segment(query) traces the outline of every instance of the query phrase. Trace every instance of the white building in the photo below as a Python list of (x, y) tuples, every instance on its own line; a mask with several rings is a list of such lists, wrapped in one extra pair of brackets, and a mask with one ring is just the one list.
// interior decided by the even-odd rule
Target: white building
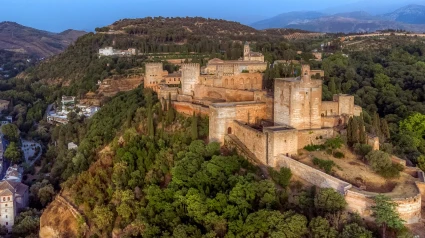
[(100, 49), (99, 50), (99, 55), (104, 56), (111, 56), (115, 55), (115, 53), (113, 47), (108, 47)]
[(5, 180), (0, 181), (0, 225), (5, 225), (10, 233), (14, 224), (15, 218), (19, 210), (28, 207), (29, 196), (28, 191), (28, 186), (22, 183)]

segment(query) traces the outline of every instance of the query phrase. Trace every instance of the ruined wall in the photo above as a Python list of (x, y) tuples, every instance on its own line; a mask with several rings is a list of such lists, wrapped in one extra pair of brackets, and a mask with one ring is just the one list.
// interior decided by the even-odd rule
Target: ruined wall
[(251, 124), (256, 124), (260, 120), (266, 118), (266, 107), (265, 103), (258, 102), (238, 102), (234, 103), (217, 103), (211, 104), (210, 108), (209, 129), (209, 138), (211, 142), (216, 141), (222, 143), (224, 142), (224, 137), (229, 132), (233, 131), (232, 124), (234, 120)]
[(343, 194), (353, 186), (348, 183), (338, 179), (325, 173), (315, 169), (307, 165), (301, 163), (293, 159), (283, 155), (279, 155), (276, 159), (276, 165), (279, 167), (286, 167), (291, 169), (291, 173), (305, 180), (310, 183), (315, 185), (321, 188), (332, 188)]
[(323, 129), (317, 129), (299, 130), (298, 133), (298, 149), (301, 149), (308, 145), (312, 144), (316, 145), (321, 144), (323, 144), (326, 140), (334, 137), (334, 132), (333, 128), (325, 128)]
[(248, 150), (254, 154), (256, 158), (264, 164), (267, 164), (266, 158), (267, 144), (267, 139), (266, 134), (242, 123), (237, 121), (233, 123), (232, 133), (248, 148)]
[[(371, 208), (374, 204), (373, 198), (376, 194), (371, 193), (367, 195), (360, 191), (353, 189), (351, 189), (346, 192), (345, 198), (348, 204), (347, 209), (352, 212), (358, 212), (361, 216), (372, 220), (373, 218), (371, 217), (373, 213)], [(405, 198), (396, 198), (392, 200), (398, 205), (396, 209), (402, 219), (406, 221), (406, 224), (410, 224), (419, 222), (421, 218), (421, 196), (418, 192), (418, 195), (413, 197)]]
[(368, 136), (367, 140), (367, 144), (371, 146), (372, 146), (372, 150), (379, 150), (380, 148), (379, 137), (370, 137)]
[(200, 65), (196, 63), (189, 63), (187, 64), (183, 64), (181, 69), (182, 73), (181, 79), (182, 91), (183, 95), (193, 96), (194, 92), (195, 86), (198, 82), (198, 81), (200, 74)]
[(224, 76), (222, 78), (222, 87), (223, 87), (231, 89), (252, 90), (262, 90), (262, 75), (259, 73), (243, 73), (238, 75)]

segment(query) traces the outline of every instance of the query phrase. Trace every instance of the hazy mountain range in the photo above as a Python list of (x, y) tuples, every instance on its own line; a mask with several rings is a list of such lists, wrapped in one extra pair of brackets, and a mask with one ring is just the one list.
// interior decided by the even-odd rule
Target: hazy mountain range
[(67, 30), (60, 33), (54, 33), (23, 26), (13, 22), (0, 22), (0, 50), (6, 50), (39, 57), (48, 57), (59, 53), (66, 49), (67, 47), (79, 37), (87, 33), (83, 31)]
[(258, 29), (279, 28), (292, 28), (320, 32), (370, 32), (378, 30), (391, 29), (399, 29), (418, 32), (425, 32), (425, 5), (413, 5), (413, 4), (398, 9), (392, 12), (377, 15), (373, 15), (364, 11), (358, 11), (329, 14), (322, 12), (308, 11), (290, 12), (281, 14), (274, 17), (251, 24), (251, 26)]

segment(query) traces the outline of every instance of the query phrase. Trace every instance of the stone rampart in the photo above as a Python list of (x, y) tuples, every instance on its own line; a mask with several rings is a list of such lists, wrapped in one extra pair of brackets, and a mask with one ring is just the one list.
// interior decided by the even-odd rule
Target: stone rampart
[(283, 155), (279, 155), (276, 159), (278, 167), (285, 167), (290, 168), (292, 173), (298, 177), (302, 178), (308, 182), (317, 186), (321, 188), (332, 188), (343, 194), (353, 186), (348, 183), (327, 174), (295, 160)]
[[(277, 167), (285, 167), (290, 168), (292, 173), (308, 182), (321, 188), (332, 188), (345, 195), (345, 199), (347, 203), (347, 210), (358, 213), (363, 217), (370, 220), (373, 220), (372, 213), (373, 213), (371, 209), (374, 204), (373, 197), (379, 194), (362, 191), (354, 187), (350, 184), (297, 161), (284, 155), (280, 155), (276, 157), (277, 163)], [(416, 186), (418, 190), (417, 195), (410, 197), (401, 197), (391, 196), (393, 201), (397, 204), (397, 211), (402, 219), (408, 224), (411, 224), (420, 222), (421, 216), (421, 206), (422, 200), (425, 195), (425, 182), (424, 174), (417, 173), (420, 181), (416, 182)]]
[(200, 105), (190, 103), (186, 102), (172, 102), (173, 106), (176, 110), (177, 112), (182, 113), (188, 115), (193, 115), (193, 113), (200, 115), (208, 116), (210, 111), (209, 107), (207, 107)]
[[(373, 214), (371, 207), (375, 205), (373, 197), (379, 194), (374, 193), (365, 193), (359, 190), (355, 189), (351, 189), (346, 192), (345, 197), (348, 205), (347, 209), (352, 212), (356, 212), (366, 219), (373, 220), (372, 216)], [(421, 195), (419, 192), (416, 196), (405, 198), (395, 198), (391, 199), (398, 205), (396, 209), (402, 219), (408, 224), (418, 223), (421, 218)]]
[(326, 140), (334, 137), (334, 129), (332, 128), (325, 128), (323, 129), (298, 130), (298, 149), (301, 149), (308, 145), (312, 145), (310, 144), (317, 145), (322, 144), (326, 142)]
[(263, 164), (267, 164), (266, 158), (267, 144), (267, 139), (266, 134), (240, 122), (236, 121), (233, 124), (234, 130), (233, 134), (246, 146), (248, 150), (254, 154), (256, 158), (262, 162)]

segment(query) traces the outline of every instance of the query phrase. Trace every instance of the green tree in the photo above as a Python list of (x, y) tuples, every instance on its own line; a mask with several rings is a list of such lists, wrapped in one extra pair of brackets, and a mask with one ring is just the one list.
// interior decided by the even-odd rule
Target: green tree
[(16, 144), (19, 140), (19, 132), (18, 127), (14, 124), (6, 124), (1, 127), (2, 132), (5, 137), (5, 139), (11, 142), (16, 142)]
[(376, 151), (372, 151), (367, 154), (366, 157), (367, 160), (372, 169), (377, 172), (387, 169), (387, 168), (392, 166), (392, 162), (390, 158), (390, 155), (382, 151), (378, 151), (380, 150)]
[(425, 172), (425, 157), (424, 155), (420, 155), (422, 156), (419, 156), (417, 160), (418, 162), (418, 166), (421, 170)]
[(386, 238), (386, 232), (387, 228), (399, 230), (405, 226), (403, 225), (404, 221), (399, 217), (399, 215), (396, 210), (397, 204), (393, 202), (390, 198), (384, 195), (378, 195), (374, 197), (375, 206), (372, 206), (373, 216), (375, 217), (375, 221), (377, 225), (382, 227), (382, 238)]
[(361, 226), (360, 226), (356, 223), (353, 223), (345, 225), (342, 231), (341, 236), (343, 238), (373, 238), (372, 232)]
[(43, 187), (38, 190), (38, 197), (41, 204), (43, 206), (47, 205), (51, 200), (52, 202), (53, 196), (54, 198), (55, 192), (53, 186), (50, 184), (47, 185)]
[(333, 79), (332, 77), (329, 82), (329, 86), (328, 84), (329, 91), (333, 94), (331, 95), (335, 95), (337, 92), (335, 81), (334, 77)]
[(319, 216), (314, 218), (310, 221), (309, 227), (310, 233), (310, 237), (315, 238), (336, 238), (338, 234), (338, 233), (334, 228), (330, 226), (329, 221), (324, 218)]
[(390, 135), (391, 137), (389, 127), (387, 121), (388, 120), (382, 119), (381, 120), (381, 131), (383, 135), (385, 138), (386, 139), (390, 139)]
[(169, 124), (170, 125), (173, 121), (174, 123), (175, 116), (174, 107), (173, 109), (171, 98), (171, 93), (169, 93), (168, 100), (167, 113), (166, 118), (167, 124)]
[(194, 111), (193, 114), (191, 122), (191, 134), (192, 140), (194, 140), (198, 139), (198, 119)]
[(113, 212), (107, 207), (102, 205), (98, 206), (98, 205), (94, 207), (93, 212), (94, 217), (93, 219), (95, 224), (99, 230), (104, 230), (112, 226), (113, 219), (114, 217)]
[(314, 204), (316, 208), (317, 209), (322, 212), (327, 213), (325, 212), (330, 212), (332, 213), (343, 210), (346, 206), (347, 204), (343, 196), (333, 189), (331, 188), (321, 188), (316, 194), (314, 200)]
[(20, 147), (14, 142), (11, 142), (7, 147), (5, 151), (4, 155), (7, 159), (11, 160), (12, 163), (20, 163), (22, 160), (22, 151)]
[(423, 143), (425, 134), (425, 114), (415, 113), (399, 123), (400, 131), (402, 133), (406, 133), (406, 132), (413, 135), (413, 138), (414, 146), (418, 147)]
[(344, 142), (343, 141), (340, 136), (337, 137), (329, 139), (325, 142), (325, 145), (326, 147), (331, 149), (332, 150), (332, 154), (335, 149), (337, 149), (341, 148)]

